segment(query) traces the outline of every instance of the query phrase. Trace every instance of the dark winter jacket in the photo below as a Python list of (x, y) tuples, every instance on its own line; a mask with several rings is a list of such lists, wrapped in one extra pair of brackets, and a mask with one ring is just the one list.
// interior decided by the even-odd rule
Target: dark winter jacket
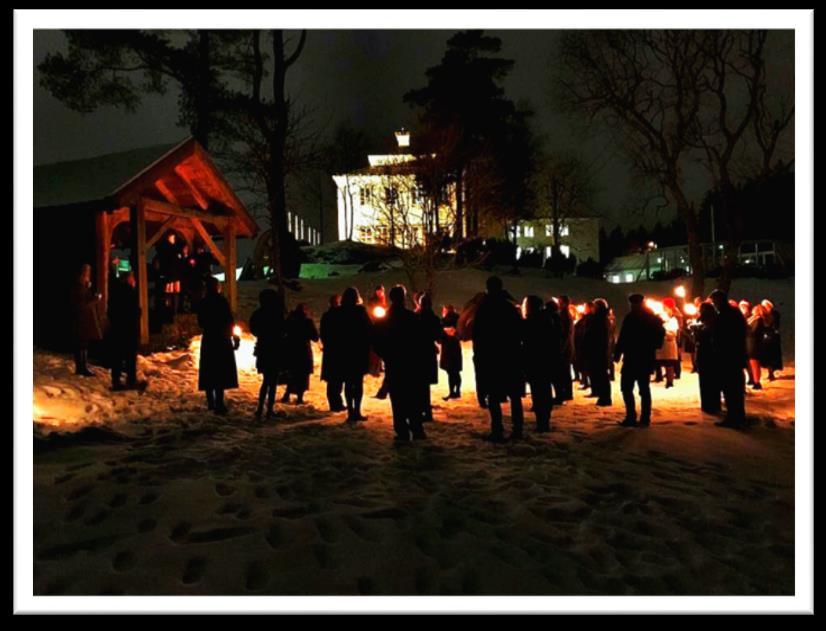
[(198, 308), (198, 323), (202, 331), (202, 336), (199, 365), (199, 390), (238, 388), (237, 372), (232, 337), (234, 319), (227, 299), (220, 294), (214, 293), (203, 297)]
[(632, 307), (631, 311), (624, 318), (618, 339), (614, 349), (614, 362), (623, 359), (622, 372), (643, 376), (651, 374), (656, 366), (656, 350), (663, 345), (665, 330), (661, 319), (644, 307)]

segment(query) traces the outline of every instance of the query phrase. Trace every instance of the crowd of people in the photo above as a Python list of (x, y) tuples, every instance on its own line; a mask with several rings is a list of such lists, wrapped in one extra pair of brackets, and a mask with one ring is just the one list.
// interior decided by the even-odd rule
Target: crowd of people
[[(298, 303), (288, 314), (283, 296), (271, 287), (260, 292), (259, 306), (248, 321), (255, 340), (256, 369), (263, 376), (255, 416), (274, 417), (277, 386), (286, 385), (281, 402), (302, 405), (314, 368), (312, 344), (320, 341), (322, 348), (321, 374), (331, 412), (346, 412), (348, 422), (363, 422), (364, 376), (385, 374), (376, 398), (390, 398), (396, 441), (426, 438), (425, 425), (433, 420), (431, 386), (437, 383), (439, 368), (447, 374), (448, 390), (445, 401), (461, 397), (463, 361), (462, 340), (472, 343), (477, 403), (490, 414), (490, 441), (505, 441), (502, 404), (509, 403), (512, 426), (509, 438), (518, 439), (524, 433), (523, 397), (530, 391), (536, 432), (550, 431), (553, 407), (574, 399), (574, 379), (601, 406), (611, 406), (615, 364), (621, 362), (620, 390), (626, 410), (620, 426), (645, 428), (652, 420), (651, 382), (664, 380), (666, 389), (681, 377), (682, 355), (687, 352), (698, 375), (700, 407), (709, 414), (726, 414), (717, 425), (739, 427), (745, 423), (745, 384), (760, 390), (763, 368), (771, 381), (782, 367), (778, 312), (768, 299), (756, 305), (731, 300), (718, 289), (706, 299), (647, 299), (638, 293), (629, 296), (629, 310), (619, 326), (608, 302), (601, 298), (575, 306), (566, 295), (545, 300), (533, 294), (518, 302), (506, 291), (500, 278), (492, 275), (482, 291), (460, 311), (448, 304), (436, 315), (429, 293), (415, 294), (410, 302), (405, 288), (399, 284), (386, 292), (378, 286), (364, 304), (356, 287), (332, 297), (317, 329), (307, 306)], [(198, 387), (206, 393), (208, 408), (220, 414), (227, 412), (223, 391), (239, 386), (234, 354), (240, 342), (233, 314), (217, 279), (209, 276), (204, 295), (195, 306), (202, 334)], [(139, 311), (134, 275), (128, 273), (110, 294), (108, 334), (114, 389), (137, 387), (135, 365)], [(78, 375), (91, 374), (85, 360), (89, 340), (102, 335), (94, 306), (101, 297), (92, 293), (89, 265), (82, 269), (73, 296)], [(641, 402), (638, 415), (635, 388)], [(125, 371), (126, 385), (119, 381)]]

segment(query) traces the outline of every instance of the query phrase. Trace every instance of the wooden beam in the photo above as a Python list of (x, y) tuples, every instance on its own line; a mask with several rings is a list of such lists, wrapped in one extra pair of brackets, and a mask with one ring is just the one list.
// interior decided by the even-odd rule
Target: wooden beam
[(174, 194), (169, 188), (163, 181), (162, 179), (155, 180), (155, 185), (158, 190), (164, 197), (169, 203), (179, 206), (181, 205), (179, 201)]
[(146, 210), (157, 213), (197, 219), (203, 222), (210, 223), (220, 229), (224, 228), (231, 218), (227, 216), (209, 214), (196, 210), (182, 207), (158, 200), (142, 197), (140, 201), (144, 204)]
[(151, 237), (147, 240), (146, 245), (147, 250), (154, 246), (154, 245), (173, 224), (178, 220), (178, 216), (169, 216), (161, 225)]
[(194, 198), (200, 207), (205, 211), (209, 206), (209, 201), (201, 194), (196, 185), (189, 176), (184, 169), (182, 169), (180, 165), (174, 167), (175, 173), (180, 177), (190, 190)]
[(98, 292), (102, 294), (102, 300), (104, 306), (108, 304), (109, 267), (109, 259), (111, 240), (111, 235), (109, 225), (109, 217), (107, 211), (99, 211), (96, 218), (96, 287)]
[[(222, 267), (226, 267), (226, 260), (224, 255), (214, 242), (199, 219), (195, 218), (189, 218), (201, 238)], [(235, 225), (230, 222), (229, 226)]]
[(134, 209), (134, 227), (136, 262), (136, 275), (137, 279), (140, 313), (140, 345), (146, 345), (149, 341), (149, 306), (146, 233), (146, 210), (144, 202), (140, 201)]
[(234, 314), (237, 309), (237, 282), (236, 278), (237, 256), (237, 230), (234, 223), (229, 223), (226, 228), (224, 233), (225, 271), (225, 281), (227, 298)]

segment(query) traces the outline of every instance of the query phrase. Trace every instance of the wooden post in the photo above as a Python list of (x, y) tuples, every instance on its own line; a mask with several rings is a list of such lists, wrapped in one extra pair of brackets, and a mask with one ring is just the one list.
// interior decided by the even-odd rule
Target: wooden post
[(146, 213), (143, 201), (139, 201), (136, 207), (131, 207), (134, 214), (134, 220), (136, 275), (138, 290), (140, 312), (140, 345), (146, 345), (149, 341), (149, 306), (147, 260), (146, 233)]
[(109, 216), (106, 210), (97, 212), (96, 221), (96, 289), (102, 296), (102, 303), (105, 307), (108, 303), (109, 263), (111, 236), (109, 225)]
[(237, 309), (237, 283), (236, 278), (237, 256), (237, 243), (236, 238), (237, 230), (234, 221), (229, 221), (224, 231), (225, 284), (226, 288), (226, 296), (234, 314)]

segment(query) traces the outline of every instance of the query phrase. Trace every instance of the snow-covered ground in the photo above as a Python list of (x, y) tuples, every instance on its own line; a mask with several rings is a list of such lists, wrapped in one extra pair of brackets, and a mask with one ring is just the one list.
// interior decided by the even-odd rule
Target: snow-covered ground
[[(474, 404), (472, 365), (467, 347), (462, 400), (443, 403), (444, 381), (433, 388), (436, 422), (427, 427), (429, 441), (393, 447), (389, 402), (366, 398), (367, 422), (354, 428), (326, 410), (323, 385), (314, 374), (306, 407), (282, 406), (283, 418), (258, 422), (252, 418), (258, 379), (251, 367), (251, 341), (245, 339), (239, 352), (240, 388), (229, 393), (230, 416), (209, 415), (196, 389), (195, 348), (141, 357), (139, 370), (151, 381), (147, 392), (110, 392), (103, 368), (94, 379), (73, 376), (70, 358), (35, 350), (35, 498), (35, 594), (788, 594), (794, 592), (794, 369), (792, 361), (779, 379), (746, 398), (753, 425), (745, 431), (722, 430), (698, 410), (696, 377), (686, 370), (674, 390), (653, 384), (655, 411), (650, 430), (627, 430), (615, 424), (623, 415), (618, 383), (614, 382), (614, 407), (598, 408), (583, 396), (553, 412), (554, 432), (534, 434), (528, 412), (526, 440), (501, 446), (483, 442), (488, 417)], [(558, 281), (528, 274), (504, 281), (514, 295), (568, 293), (575, 301), (604, 295), (623, 313), (622, 299), (633, 287), (579, 280)], [(772, 298), (783, 314), (785, 356), (793, 358), (793, 285), (792, 281), (736, 281), (733, 297)], [(461, 305), (484, 285), (484, 272), (441, 273), (437, 301)], [(309, 281), (290, 300), (307, 302), (319, 317), (328, 296), (353, 282), (353, 278)], [(261, 284), (241, 283), (240, 318), (247, 319)], [(379, 282), (389, 285), (404, 278), (385, 274), (356, 277), (363, 293)], [(667, 295), (671, 284), (647, 284), (641, 288)], [(367, 378), (366, 394), (376, 392), (378, 380)]]

